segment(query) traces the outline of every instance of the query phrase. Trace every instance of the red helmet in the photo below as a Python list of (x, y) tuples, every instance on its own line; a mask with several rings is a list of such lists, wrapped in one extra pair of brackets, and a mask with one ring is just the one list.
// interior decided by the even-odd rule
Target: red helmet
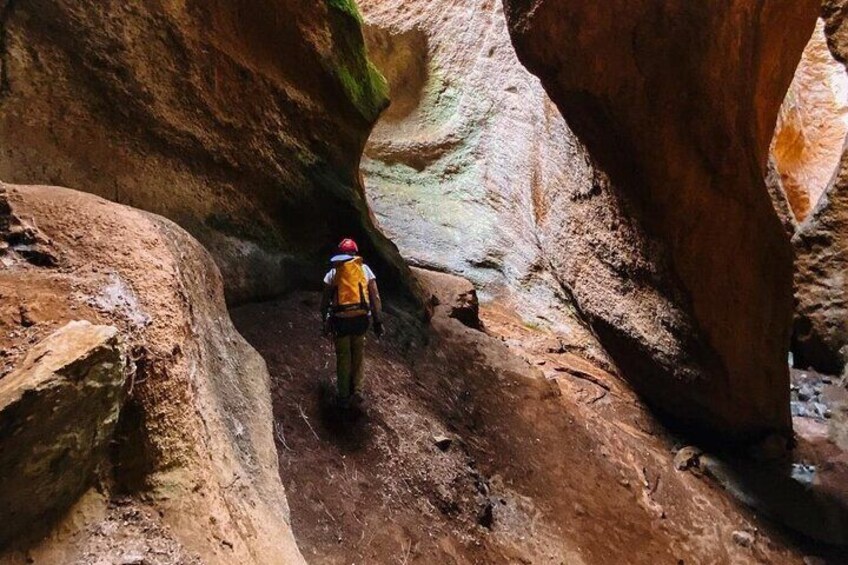
[(347, 238), (341, 241), (338, 246), (338, 252), (352, 255), (358, 253), (358, 247), (355, 241), (351, 239)]

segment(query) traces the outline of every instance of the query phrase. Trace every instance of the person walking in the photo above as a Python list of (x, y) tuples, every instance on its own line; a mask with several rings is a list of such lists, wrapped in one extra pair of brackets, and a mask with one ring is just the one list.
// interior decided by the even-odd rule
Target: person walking
[(363, 261), (355, 241), (351, 239), (343, 239), (338, 246), (337, 253), (330, 259), (331, 267), (324, 278), (324, 290), (321, 303), (321, 312), (324, 334), (333, 339), (335, 348), (338, 404), (343, 408), (348, 408), (352, 403), (362, 403), (363, 396), (365, 335), (372, 322), (375, 335), (380, 338), (383, 333), (381, 300), (374, 273)]

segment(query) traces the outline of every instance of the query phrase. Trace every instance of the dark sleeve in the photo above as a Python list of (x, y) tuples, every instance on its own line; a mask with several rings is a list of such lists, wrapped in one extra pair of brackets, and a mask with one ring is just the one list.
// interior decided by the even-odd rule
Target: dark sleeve
[(381, 322), (382, 316), (382, 304), (376, 280), (372, 279), (368, 284), (369, 295), (370, 299), (370, 306), (372, 317), (375, 322)]

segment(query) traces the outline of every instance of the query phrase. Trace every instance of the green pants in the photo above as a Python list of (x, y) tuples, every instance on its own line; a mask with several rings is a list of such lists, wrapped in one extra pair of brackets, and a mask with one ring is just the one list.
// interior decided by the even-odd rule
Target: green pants
[(364, 335), (356, 335), (336, 336), (335, 341), (337, 383), (338, 397), (343, 398), (349, 398), (353, 393), (361, 392), (363, 380), (363, 366), (365, 343), (366, 339)]

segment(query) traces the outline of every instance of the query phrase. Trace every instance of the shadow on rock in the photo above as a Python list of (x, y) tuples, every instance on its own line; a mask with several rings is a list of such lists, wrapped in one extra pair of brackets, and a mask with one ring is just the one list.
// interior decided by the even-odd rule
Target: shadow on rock
[(848, 541), (848, 506), (845, 499), (821, 484), (816, 466), (791, 461), (784, 461), (768, 463), (737, 459), (720, 459), (712, 457), (702, 457), (701, 467), (736, 497), (747, 505), (769, 516), (776, 522), (811, 539), (842, 548), (837, 550), (841, 556)]

